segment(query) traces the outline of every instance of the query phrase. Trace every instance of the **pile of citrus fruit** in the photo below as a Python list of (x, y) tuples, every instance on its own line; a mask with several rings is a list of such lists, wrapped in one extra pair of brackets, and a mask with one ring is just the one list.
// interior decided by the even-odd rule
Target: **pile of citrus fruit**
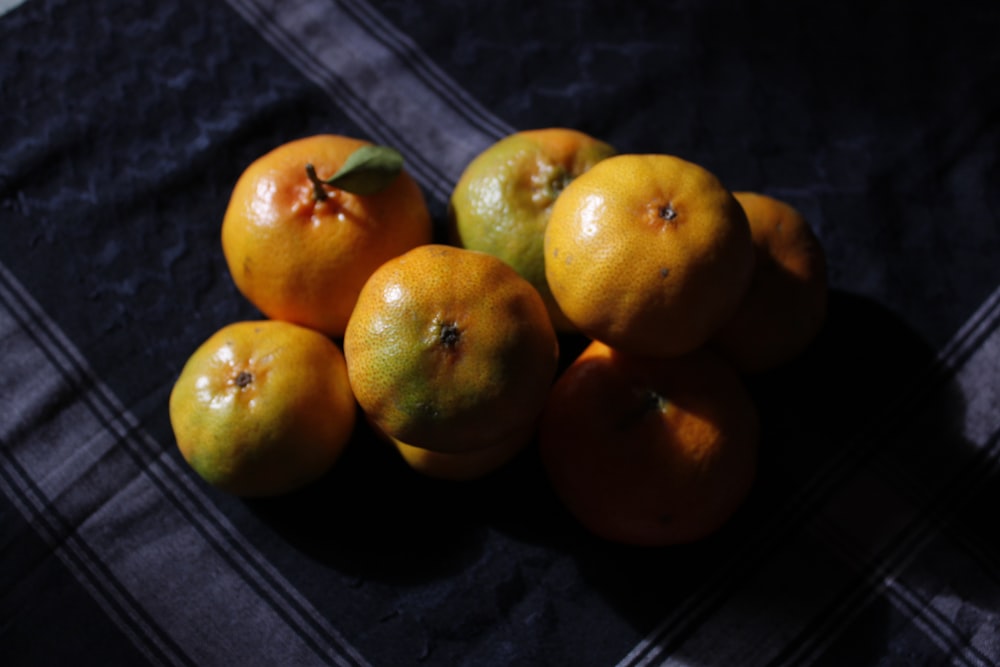
[[(319, 479), (336, 463), (362, 419), (419, 474), (450, 480), (474, 480), (495, 471), (532, 444), (557, 497), (587, 530), (610, 541), (651, 546), (696, 541), (720, 529), (746, 499), (756, 475), (759, 422), (743, 377), (786, 363), (806, 349), (824, 323), (827, 287), (823, 248), (804, 218), (789, 205), (766, 195), (728, 191), (709, 170), (673, 155), (619, 154), (606, 143), (571, 128), (551, 128), (514, 133), (489, 147), (469, 164), (455, 186), (448, 210), (447, 239), (436, 241), (426, 202), (396, 150), (347, 137), (324, 134), (289, 142), (258, 158), (237, 181), (222, 223), (222, 248), (237, 288), (267, 319), (228, 324), (204, 342), (187, 361), (170, 396), (170, 415), (180, 453), (209, 484), (241, 496), (283, 494)], [(583, 339), (582, 353), (559, 364), (562, 336)]]

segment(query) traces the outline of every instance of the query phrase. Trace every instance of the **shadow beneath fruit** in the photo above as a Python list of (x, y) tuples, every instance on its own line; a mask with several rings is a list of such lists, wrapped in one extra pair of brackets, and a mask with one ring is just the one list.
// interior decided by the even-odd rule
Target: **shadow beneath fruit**
[[(535, 525), (526, 531), (571, 558), (582, 576), (576, 593), (584, 600), (591, 590), (601, 597), (588, 603), (596, 610), (608, 605), (647, 641), (639, 658), (670, 654), (689, 664), (719, 664), (709, 659), (721, 647), (741, 653), (774, 650), (775, 657), (792, 662), (835, 654), (842, 664), (857, 664), (867, 657), (885, 656), (890, 638), (889, 618), (896, 602), (884, 581), (921, 567), (920, 550), (941, 537), (939, 518), (963, 516), (963, 478), (982, 469), (975, 450), (963, 437), (966, 402), (949, 372), (927, 372), (935, 360), (934, 350), (885, 307), (859, 296), (834, 291), (831, 295), (827, 325), (808, 351), (787, 367), (746, 380), (760, 412), (762, 431), (758, 476), (752, 494), (724, 529), (697, 544), (645, 550), (598, 542), (550, 515), (548, 534)], [(770, 648), (760, 643), (779, 629), (783, 639)], [(983, 488), (995, 488), (992, 479), (980, 480)], [(926, 604), (917, 591), (906, 592)], [(525, 536), (525, 525), (513, 534)]]
[[(750, 497), (723, 530), (697, 544), (651, 549), (612, 544), (591, 536), (562, 508), (547, 482), (534, 443), (500, 471), (468, 484), (422, 478), (363, 425), (339, 464), (321, 481), (287, 497), (249, 503), (250, 508), (290, 544), (339, 572), (392, 585), (441, 583), (477, 618), (500, 624), (512, 635), (542, 634), (546, 641), (578, 643), (577, 627), (615, 622), (634, 634), (643, 657), (672, 654), (691, 664), (718, 664), (704, 658), (718, 644), (759, 651), (758, 640), (780, 629), (783, 639), (773, 650), (791, 662), (823, 652), (847, 665), (886, 654), (894, 603), (882, 580), (921, 566), (919, 550), (940, 537), (938, 517), (967, 516), (956, 509), (964, 497), (953, 487), (964, 471), (975, 470), (975, 452), (962, 437), (966, 404), (951, 375), (927, 372), (935, 352), (887, 308), (852, 294), (833, 292), (826, 327), (805, 354), (784, 368), (746, 381), (760, 412), (762, 432), (758, 477)], [(407, 597), (408, 612), (426, 619), (437, 618), (435, 596)], [(585, 340), (568, 336), (563, 347), (565, 363), (583, 349)]]
[(421, 477), (408, 468), (397, 452), (371, 430), (362, 418), (349, 445), (332, 470), (320, 480), (296, 492), (275, 498), (246, 501), (249, 508), (283, 538), (304, 553), (345, 573), (399, 583), (443, 577), (460, 570), (476, 559), (481, 551), (481, 526), (468, 496), (474, 489)]
[[(501, 470), (473, 482), (442, 481), (425, 477), (410, 469), (395, 450), (378, 437), (361, 418), (358, 427), (344, 455), (323, 479), (297, 492), (274, 498), (245, 501), (250, 510), (285, 540), (313, 558), (352, 575), (389, 582), (420, 582), (461, 572), (485, 557), (492, 545), (496, 526), (543, 539), (561, 510), (551, 496), (535, 455), (534, 442)], [(590, 342), (578, 335), (560, 335), (560, 371)]]

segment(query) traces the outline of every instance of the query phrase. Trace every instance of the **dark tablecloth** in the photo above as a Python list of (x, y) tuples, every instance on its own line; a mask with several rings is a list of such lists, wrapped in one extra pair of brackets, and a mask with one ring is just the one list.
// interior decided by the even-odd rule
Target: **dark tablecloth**
[[(995, 2), (581, 2), (177, 0), (31, 0), (0, 3), (0, 556), (0, 664), (7, 665), (763, 665), (987, 665), (1000, 663), (1000, 51), (1000, 6)], [(644, 550), (605, 543), (583, 532), (554, 500), (531, 447), (497, 475), (468, 485), (419, 478), (361, 430), (331, 474), (304, 490), (273, 500), (241, 500), (211, 489), (190, 471), (176, 450), (165, 403), (182, 364), (197, 345), (225, 323), (260, 316), (233, 287), (221, 253), (219, 229), (232, 185), (251, 160), (287, 140), (321, 132), (351, 135), (398, 147), (427, 197), (440, 233), (450, 190), (470, 158), (510, 131), (547, 126), (575, 127), (612, 143), (621, 152), (672, 153), (708, 167), (731, 189), (758, 190), (784, 199), (804, 212), (827, 251), (831, 295), (827, 325), (807, 353), (785, 368), (747, 380), (763, 423), (760, 473), (750, 498), (724, 530), (695, 545)]]

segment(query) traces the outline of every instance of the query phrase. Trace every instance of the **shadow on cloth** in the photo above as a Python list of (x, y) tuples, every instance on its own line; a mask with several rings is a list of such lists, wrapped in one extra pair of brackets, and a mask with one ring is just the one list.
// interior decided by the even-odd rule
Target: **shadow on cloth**
[[(906, 451), (892, 440), (908, 421), (905, 414), (885, 416), (896, 398), (906, 394), (933, 359), (933, 351), (886, 308), (856, 295), (832, 292), (827, 325), (810, 350), (785, 368), (747, 380), (762, 417), (762, 444), (758, 481), (746, 504), (723, 530), (698, 544), (657, 549), (638, 549), (602, 542), (586, 534), (558, 504), (541, 471), (535, 447), (530, 447), (503, 470), (473, 483), (446, 483), (419, 477), (364, 426), (334, 470), (318, 483), (286, 497), (247, 503), (254, 513), (287, 541), (314, 558), (359, 577), (392, 583), (423, 582), (490, 566), (487, 551), (501, 544), (529, 545), (533, 557), (572, 562), (580, 580), (569, 585), (565, 595), (597, 596), (644, 637), (660, 626), (662, 646), (677, 648), (695, 629), (735, 597), (751, 605), (741, 610), (749, 627), (803, 613), (815, 625), (834, 621), (841, 597), (850, 594), (866, 599), (865, 636), (854, 638), (876, 655), (883, 651), (889, 610), (882, 600), (866, 594), (875, 585), (869, 562), (886, 548), (877, 532), (867, 544), (867, 527), (845, 525), (856, 511), (862, 521), (867, 510), (865, 489), (853, 490), (854, 480), (871, 477), (872, 461), (889, 470)], [(920, 455), (957, 462), (970, 454), (955, 438), (965, 405), (953, 386), (934, 386), (929, 420), (938, 430), (919, 442)], [(838, 531), (845, 527), (850, 533), (840, 546)], [(536, 582), (526, 582), (520, 595), (528, 595)], [(903, 466), (904, 476), (922, 472)], [(512, 547), (513, 558), (526, 551)]]
[[(499, 471), (473, 482), (450, 482), (427, 478), (412, 471), (392, 447), (380, 439), (359, 415), (358, 428), (342, 458), (323, 479), (299, 491), (281, 497), (245, 501), (250, 510), (286, 540), (313, 558), (363, 578), (374, 578), (391, 582), (421, 582), (462, 571), (482, 558), (499, 529), (543, 545), (565, 531), (576, 536), (577, 529), (551, 493), (536, 456), (535, 442)], [(567, 336), (561, 340), (561, 370), (587, 345), (583, 337)]]
[[(921, 376), (934, 360), (934, 351), (887, 308), (854, 294), (833, 292), (826, 327), (807, 353), (785, 368), (747, 380), (761, 414), (762, 432), (759, 473), (752, 495), (725, 529), (698, 544), (642, 552), (605, 544), (578, 554), (582, 575), (657, 648), (693, 664), (734, 651), (752, 651), (792, 662), (817, 650), (839, 651), (848, 664), (886, 654), (894, 605), (881, 588), (884, 578), (907, 566), (915, 550), (934, 538), (938, 530), (924, 504), (935, 501), (936, 470), (956, 470), (968, 465), (973, 452), (960, 436), (966, 401), (947, 375)], [(824, 637), (845, 633), (840, 643), (823, 649)], [(900, 400), (913, 392), (928, 392), (915, 402)], [(921, 412), (921, 424), (915, 428), (913, 409)], [(935, 507), (935, 516), (955, 509)]]

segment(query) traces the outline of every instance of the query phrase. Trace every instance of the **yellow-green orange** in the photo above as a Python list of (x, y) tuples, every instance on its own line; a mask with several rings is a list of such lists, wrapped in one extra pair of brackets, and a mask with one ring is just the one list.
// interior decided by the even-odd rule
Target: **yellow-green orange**
[(683, 354), (703, 345), (734, 312), (750, 280), (754, 256), (749, 225), (739, 203), (711, 172), (695, 164), (672, 155), (617, 155), (601, 161), (569, 184), (554, 204), (544, 238), (546, 277), (555, 299), (569, 320), (584, 334), (624, 351), (657, 357)]
[(573, 329), (552, 297), (545, 278), (543, 236), (555, 200), (569, 182), (615, 152), (610, 145), (578, 130), (555, 127), (517, 132), (494, 143), (472, 160), (463, 172), (452, 193), (449, 209), (451, 242), (462, 247), (490, 253), (511, 265), (541, 293), (557, 331), (567, 331)]
[(269, 496), (288, 492), (316, 480), (335, 463), (348, 442), (356, 421), (356, 405), (351, 392), (342, 351), (329, 339), (316, 331), (280, 321), (243, 321), (224, 326), (199, 346), (187, 361), (170, 393), (169, 415), (180, 452), (193, 469), (209, 483), (225, 491), (242, 496)]
[(370, 420), (385, 434), (411, 445), (445, 453), (482, 449), (517, 432), (539, 414), (556, 369), (558, 350), (556, 335), (538, 292), (506, 263), (486, 253), (436, 244), (419, 247), (383, 264), (363, 287), (345, 334), (344, 347), (350, 380), (358, 401)]

